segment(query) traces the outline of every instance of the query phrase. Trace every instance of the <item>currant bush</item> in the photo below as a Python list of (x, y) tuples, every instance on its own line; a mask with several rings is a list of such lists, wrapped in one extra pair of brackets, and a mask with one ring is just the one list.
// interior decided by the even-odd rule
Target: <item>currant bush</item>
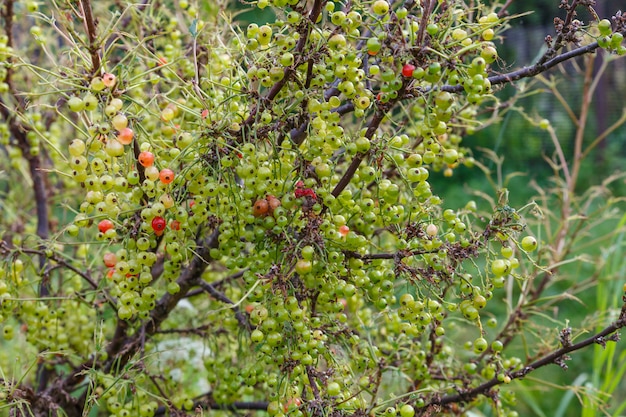
[[(177, 1), (164, 8), (82, 0), (44, 3), (6, 1), (3, 16), (8, 35), (0, 37), (1, 141), (11, 167), (35, 193), (34, 221), (14, 208), (3, 222), (20, 221), (1, 238), (0, 300), (3, 335), (39, 368), (21, 383), (33, 383), (71, 417), (89, 407), (113, 416), (176, 414), (199, 407), (214, 410), (243, 407), (255, 398), (270, 416), (367, 415), (412, 417), (437, 412), (452, 416), (482, 405), (499, 394), (510, 400), (491, 404), (501, 415), (513, 415), (514, 392), (505, 387), (525, 365), (498, 335), (494, 312), (506, 285), (523, 287), (530, 278), (537, 239), (524, 233), (526, 219), (501, 198), (489, 212), (479, 211), (472, 200), (460, 208), (448, 207), (428, 181), (433, 172), (452, 178), (461, 166), (472, 167), (476, 162), (462, 138), (495, 120), (482, 118), (482, 109), (499, 107), (498, 85), (515, 80), (495, 75), (500, 68), (497, 41), (512, 21), (502, 4), (475, 2), (424, 2), (259, 0), (254, 6), (276, 14), (271, 22), (238, 27), (219, 2)], [(577, 33), (598, 28), (597, 46), (622, 56), (624, 21), (617, 18), (575, 28)], [(43, 407), (32, 398), (23, 397), (33, 408)], [(11, 357), (0, 362), (4, 371)]]

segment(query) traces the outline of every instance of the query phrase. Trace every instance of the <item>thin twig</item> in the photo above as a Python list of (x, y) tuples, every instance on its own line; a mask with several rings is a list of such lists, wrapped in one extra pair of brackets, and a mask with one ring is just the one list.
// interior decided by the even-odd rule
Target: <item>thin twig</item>
[(97, 35), (96, 22), (94, 18), (90, 0), (81, 0), (80, 3), (83, 14), (85, 27), (89, 40), (89, 47), (88, 47), (91, 57), (92, 65), (91, 74), (97, 74), (100, 68), (101, 64), (100, 56), (98, 52)]

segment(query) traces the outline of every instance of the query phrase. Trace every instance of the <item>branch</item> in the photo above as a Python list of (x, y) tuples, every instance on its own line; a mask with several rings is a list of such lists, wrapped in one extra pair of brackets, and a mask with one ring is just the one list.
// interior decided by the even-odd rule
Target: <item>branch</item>
[(561, 2), (561, 6), (564, 6), (567, 10), (565, 21), (560, 20), (559, 18), (555, 18), (555, 27), (557, 31), (557, 38), (551, 46), (549, 42), (551, 38), (546, 37), (546, 43), (548, 43), (549, 48), (540, 59), (538, 63), (543, 63), (553, 56), (564, 46), (563, 42), (568, 40), (567, 39), (569, 33), (570, 35), (572, 22), (576, 14), (575, 10), (578, 5), (580, 0), (573, 0), (571, 5), (568, 5), (569, 1)]
[(242, 313), (238, 305), (237, 305), (224, 294), (216, 289), (209, 283), (203, 280), (198, 280), (198, 286), (199, 286), (213, 297), (218, 300), (225, 303), (234, 306), (230, 309), (234, 310), (235, 316), (241, 327), (249, 331), (251, 330), (251, 326), (246, 317)]
[[(561, 348), (525, 366), (520, 370), (508, 373), (508, 377), (512, 380), (519, 379), (540, 368), (550, 364), (557, 364), (566, 370), (566, 366), (564, 362), (567, 358), (567, 354), (584, 348), (594, 344), (598, 344), (604, 347), (607, 341), (617, 342), (619, 339), (619, 335), (615, 333), (620, 329), (626, 326), (626, 304), (622, 306), (619, 318), (614, 322), (598, 333), (576, 344), (563, 343)], [(487, 393), (492, 387), (505, 383), (496, 377), (472, 389), (455, 394), (441, 397), (432, 401), (419, 409), (421, 415), (434, 407), (439, 406), (456, 403), (467, 402), (478, 396)], [(623, 301), (626, 302), (626, 296), (623, 296)]]
[[(550, 69), (567, 60), (595, 51), (598, 47), (598, 42), (593, 43), (577, 48), (557, 56), (544, 63), (539, 62), (529, 67), (525, 67), (509, 73), (491, 76), (488, 79), (492, 86), (502, 84), (507, 84), (523, 78), (533, 77)], [(464, 88), (462, 85), (445, 85), (437, 89), (453, 93), (463, 92)], [(421, 89), (417, 89), (417, 94), (423, 94), (428, 92), (432, 89), (425, 90)]]
[(94, 19), (91, 5), (90, 0), (81, 0), (80, 4), (83, 12), (84, 21), (89, 40), (89, 51), (91, 55), (92, 64), (92, 68), (91, 73), (95, 75), (98, 71), (101, 65), (100, 57), (98, 53), (97, 37), (96, 28), (97, 23)]
[[(198, 408), (209, 410), (213, 409), (234, 411), (241, 410), (246, 410), (265, 411), (270, 403), (266, 401), (238, 401), (228, 404), (219, 404), (215, 402), (212, 392), (208, 392), (199, 396), (198, 396), (194, 402), (193, 409), (195, 410)], [(166, 415), (171, 409), (161, 405), (155, 412), (155, 416)]]
[[(398, 92), (398, 97), (394, 100), (386, 104), (380, 104), (368, 126), (365, 136), (368, 140), (371, 140), (374, 134), (382, 122), (388, 111), (398, 102), (399, 102), (401, 97), (404, 97), (409, 81), (405, 79), (402, 86)], [(360, 152), (353, 159), (347, 170), (334, 188), (331, 193), (336, 198), (350, 182), (363, 159), (368, 155), (368, 152)]]

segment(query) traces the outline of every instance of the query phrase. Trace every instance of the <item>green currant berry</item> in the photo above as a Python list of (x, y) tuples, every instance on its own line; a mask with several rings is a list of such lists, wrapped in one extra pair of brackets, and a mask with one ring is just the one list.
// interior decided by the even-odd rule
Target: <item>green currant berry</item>
[(537, 249), (538, 245), (538, 243), (536, 239), (532, 236), (527, 236), (522, 239), (521, 243), (522, 249), (526, 251), (527, 252), (531, 252)]
[(389, 11), (389, 3), (385, 0), (376, 0), (372, 5), (372, 11), (376, 14), (380, 15), (384, 15), (388, 13)]
[(82, 111), (85, 107), (85, 104), (81, 98), (77, 97), (72, 97), (68, 100), (67, 104), (71, 111), (76, 112)]
[(478, 337), (480, 338), (475, 339), (473, 343), (473, 348), (475, 353), (481, 353), (485, 351), (488, 347), (488, 343), (487, 340), (482, 337)]
[(341, 392), (341, 387), (339, 383), (334, 381), (327, 384), (327, 392), (329, 396), (338, 396)]
[(600, 33), (601, 36), (607, 36), (611, 34), (612, 30), (612, 28), (610, 20), (606, 19), (602, 19), (602, 20), (598, 22), (598, 29)]

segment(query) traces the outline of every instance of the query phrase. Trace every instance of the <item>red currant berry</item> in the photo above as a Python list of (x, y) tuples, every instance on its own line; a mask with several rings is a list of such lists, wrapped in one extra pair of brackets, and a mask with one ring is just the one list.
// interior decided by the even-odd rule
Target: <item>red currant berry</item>
[(157, 217), (154, 217), (151, 223), (151, 225), (156, 234), (159, 235), (165, 230), (166, 226), (166, 221), (163, 217), (159, 216), (155, 216)]
[(402, 69), (402, 74), (403, 76), (408, 78), (412, 77), (414, 69), (415, 70), (416, 67), (413, 65), (409, 63), (408, 63), (404, 65)]
[(105, 233), (106, 232), (114, 227), (114, 225), (112, 221), (107, 219), (103, 219), (105, 220), (101, 220), (98, 224), (98, 229), (101, 233)]

